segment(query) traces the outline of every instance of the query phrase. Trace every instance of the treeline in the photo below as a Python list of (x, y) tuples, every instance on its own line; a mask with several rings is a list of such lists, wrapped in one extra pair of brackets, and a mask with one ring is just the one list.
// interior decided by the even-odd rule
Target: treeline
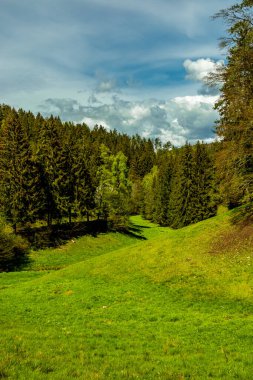
[(142, 182), (143, 200), (141, 204), (141, 210), (142, 214), (145, 218), (150, 219), (164, 226), (169, 226), (173, 228), (179, 228), (206, 219), (215, 215), (219, 198), (216, 187), (213, 154), (215, 144), (208, 146), (199, 142), (194, 146), (187, 144), (178, 150), (174, 148), (167, 152), (158, 151), (158, 165), (153, 167), (152, 171), (144, 177)]
[[(242, 209), (251, 220), (253, 212), (253, 29), (252, 0), (244, 0), (240, 3), (219, 12), (215, 17), (221, 17), (228, 24), (227, 37), (223, 39), (222, 44), (227, 50), (227, 64), (209, 77), (209, 85), (221, 83), (221, 95), (215, 106), (221, 116), (215, 129), (221, 141), (207, 145), (199, 142), (193, 146), (187, 144), (180, 148), (175, 148), (168, 142), (164, 145), (157, 139), (153, 141), (136, 135), (131, 137), (99, 126), (89, 129), (87, 125), (61, 121), (59, 117), (43, 118), (40, 114), (36, 116), (23, 110), (16, 110), (6, 105), (0, 105), (0, 202), (1, 220), (5, 219), (16, 232), (19, 227), (30, 226), (41, 221), (51, 226), (53, 222), (60, 223), (75, 220), (103, 219), (116, 228), (127, 228), (129, 214), (140, 213), (145, 217), (162, 225), (178, 228), (197, 222), (215, 215), (218, 203), (224, 203), (230, 208), (245, 205)], [(13, 235), (9, 234), (9, 247), (12, 247)]]
[(136, 135), (131, 137), (114, 131), (108, 131), (101, 126), (90, 129), (84, 124), (64, 123), (57, 117), (43, 118), (39, 113), (36, 117), (30, 112), (14, 109), (3, 104), (0, 108), (1, 127), (0, 132), (0, 159), (1, 183), (0, 194), (1, 210), (7, 221), (11, 223), (15, 230), (20, 226), (28, 225), (40, 220), (46, 221), (49, 226), (55, 221), (60, 222), (74, 219), (93, 218), (109, 220), (115, 227), (125, 227), (130, 213), (142, 213), (144, 217), (154, 220), (161, 224), (177, 228), (206, 218), (215, 214), (213, 191), (214, 169), (207, 146), (199, 143), (193, 147), (188, 144), (182, 148), (175, 148), (169, 143), (162, 145), (159, 140), (153, 141)]
[(153, 146), (150, 140), (141, 139), (138, 135), (130, 138), (126, 135), (119, 134), (115, 131), (109, 133), (102, 127), (95, 127), (92, 131), (84, 124), (62, 123), (58, 117), (43, 118), (39, 113), (36, 117), (31, 113), (21, 110), (17, 111), (3, 104), (0, 108), (1, 127), (0, 132), (0, 182), (1, 186), (0, 193), (1, 210), (7, 219), (15, 227), (29, 223), (33, 223), (37, 220), (46, 220), (49, 226), (53, 220), (61, 221), (66, 217), (70, 222), (73, 217), (96, 216), (106, 218), (111, 214), (120, 212), (119, 205), (117, 210), (116, 202), (122, 203), (122, 194), (124, 194), (126, 204), (130, 195), (130, 187), (126, 180), (130, 167), (132, 177), (145, 175), (153, 165), (154, 155)]

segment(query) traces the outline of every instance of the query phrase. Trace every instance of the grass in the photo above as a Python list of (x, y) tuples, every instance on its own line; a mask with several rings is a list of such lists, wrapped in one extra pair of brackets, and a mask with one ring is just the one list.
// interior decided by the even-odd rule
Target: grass
[[(32, 253), (30, 262), (25, 271), (0, 274), (1, 313), (0, 378), (13, 379), (116, 379), (161, 379), (251, 379), (253, 371), (252, 355), (253, 351), (253, 299), (252, 295), (253, 279), (253, 254), (251, 233), (240, 232), (230, 224), (230, 213), (222, 213), (217, 217), (177, 231), (159, 227), (137, 217), (133, 218), (133, 236), (114, 233), (94, 238), (86, 236), (57, 249)], [(136, 239), (140, 235), (147, 240)]]

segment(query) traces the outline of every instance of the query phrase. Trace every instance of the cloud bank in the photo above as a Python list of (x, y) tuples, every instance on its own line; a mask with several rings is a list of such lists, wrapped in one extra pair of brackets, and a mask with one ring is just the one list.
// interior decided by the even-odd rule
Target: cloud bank
[(188, 59), (184, 61), (183, 65), (186, 71), (186, 78), (197, 81), (199, 85), (198, 95), (180, 96), (163, 100), (155, 98), (143, 100), (124, 99), (120, 91), (117, 91), (116, 82), (109, 80), (103, 80), (96, 86), (92, 95), (90, 95), (87, 103), (83, 104), (74, 99), (68, 98), (49, 98), (40, 106), (45, 116), (52, 114), (61, 115), (63, 120), (69, 120), (86, 123), (90, 127), (97, 125), (101, 125), (110, 130), (114, 129), (131, 135), (136, 134), (149, 138), (155, 138), (159, 137), (164, 143), (168, 141), (177, 146), (184, 144), (187, 141), (194, 143), (198, 140), (209, 142), (215, 138), (214, 129), (215, 121), (218, 117), (217, 112), (213, 108), (215, 102), (218, 98), (216, 92), (213, 94), (207, 92), (203, 94), (200, 93), (205, 90), (204, 78), (210, 71), (214, 71), (222, 64), (222, 61), (214, 61), (208, 58), (203, 58), (195, 61)]
[(111, 100), (111, 104), (82, 105), (75, 100), (71, 99), (47, 99), (44, 105), (44, 113), (47, 117), (51, 113), (58, 115), (61, 114), (63, 119), (86, 123), (90, 127), (96, 125), (101, 125), (110, 130), (115, 129), (123, 133), (141, 135), (142, 137), (153, 138), (159, 137), (164, 143), (169, 141), (178, 146), (183, 144), (187, 141), (193, 143), (199, 140), (210, 142), (214, 137), (214, 121), (217, 117), (217, 113), (213, 109), (213, 104), (217, 97), (199, 95), (197, 96), (179, 97), (166, 101), (152, 99), (144, 101), (127, 101), (115, 96)]

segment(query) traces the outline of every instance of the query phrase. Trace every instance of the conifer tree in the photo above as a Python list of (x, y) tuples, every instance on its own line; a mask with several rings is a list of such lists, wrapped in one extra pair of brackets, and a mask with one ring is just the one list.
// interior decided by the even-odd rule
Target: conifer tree
[(111, 212), (113, 216), (113, 222), (115, 226), (122, 227), (127, 227), (128, 221), (130, 206), (131, 184), (128, 177), (127, 157), (122, 152), (118, 152), (113, 158), (112, 167), (112, 186), (113, 190), (111, 196)]
[(211, 217), (216, 214), (217, 207), (215, 195), (214, 163), (212, 161), (208, 152), (205, 144), (197, 142), (194, 153), (195, 167), (195, 180), (196, 184), (195, 187), (196, 191), (195, 196), (195, 222), (197, 222)]
[(98, 181), (98, 185), (96, 189), (95, 200), (96, 198), (96, 206), (99, 219), (102, 216), (106, 221), (109, 215), (110, 201), (110, 196), (112, 189), (112, 175), (111, 170), (113, 157), (110, 153), (109, 149), (102, 143), (100, 147), (101, 151), (101, 164), (98, 169), (97, 175)]
[(169, 205), (169, 219), (170, 225), (174, 228), (179, 228), (187, 225), (192, 223), (195, 219), (196, 187), (195, 175), (196, 171), (193, 154), (193, 150), (191, 146), (187, 143), (180, 151), (177, 157), (177, 162), (176, 162), (174, 175), (172, 180), (172, 184), (171, 195)]
[(95, 201), (94, 197), (95, 191), (95, 185), (96, 181), (95, 174), (92, 179), (91, 169), (95, 173), (96, 168), (96, 164), (94, 162), (94, 152), (92, 152), (92, 148), (86, 138), (86, 132), (83, 127), (75, 126), (72, 135), (74, 140), (73, 145), (71, 149), (73, 158), (73, 164), (71, 170), (75, 185), (74, 200), (74, 209), (77, 214), (82, 217), (86, 215), (88, 221), (89, 219), (90, 212), (94, 209), (95, 205)]
[(51, 225), (53, 218), (60, 220), (64, 213), (66, 204), (65, 200), (62, 196), (62, 191), (64, 171), (63, 172), (64, 163), (62, 155), (62, 147), (63, 133), (62, 124), (59, 118), (54, 118), (52, 115), (50, 118), (45, 120), (40, 129), (38, 151), (38, 155), (42, 170), (43, 184), (46, 200), (45, 209), (48, 225)]
[(0, 165), (1, 171), (1, 201), (2, 207), (7, 218), (13, 225), (15, 229), (18, 223), (22, 224), (34, 221), (39, 217), (42, 211), (44, 199), (41, 189), (41, 180), (38, 163), (33, 155), (29, 139), (29, 132), (27, 129), (27, 124), (23, 123), (15, 109), (10, 111), (3, 121), (1, 131)]
[(216, 104), (216, 108), (220, 114), (220, 118), (217, 127), (217, 133), (222, 139), (222, 148), (217, 159), (217, 169), (223, 184), (222, 189), (229, 206), (233, 207), (243, 202), (244, 198), (249, 199), (253, 198), (253, 51), (252, 47), (253, 41), (253, 0), (243, 0), (242, 2), (231, 7), (220, 11), (214, 17), (222, 18), (228, 26), (227, 33), (227, 37), (223, 38), (221, 46), (227, 49), (227, 63), (222, 70), (209, 78), (212, 81), (219, 81), (222, 83), (221, 92), (221, 96)]
[(70, 123), (66, 123), (61, 126), (62, 129), (61, 134), (61, 143), (59, 151), (58, 164), (57, 168), (58, 170), (58, 177), (55, 183), (55, 190), (58, 194), (58, 198), (57, 205), (61, 216), (68, 216), (69, 223), (71, 222), (73, 207), (74, 207), (75, 193), (75, 185), (76, 175), (74, 169), (75, 158), (74, 158), (76, 138), (74, 131), (74, 126)]
[(172, 181), (174, 162), (173, 156), (171, 152), (166, 152), (161, 161), (158, 172), (156, 186), (155, 212), (155, 216), (154, 217), (155, 221), (161, 225), (165, 226), (169, 225), (169, 202), (171, 194)]

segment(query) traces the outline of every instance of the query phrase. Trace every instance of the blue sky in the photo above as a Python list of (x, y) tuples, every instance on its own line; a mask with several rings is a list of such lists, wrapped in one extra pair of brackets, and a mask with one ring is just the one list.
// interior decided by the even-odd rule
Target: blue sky
[(218, 116), (212, 107), (219, 93), (209, 92), (202, 82), (205, 74), (215, 69), (225, 58), (224, 53), (218, 49), (218, 39), (225, 34), (225, 27), (220, 20), (213, 21), (209, 18), (219, 10), (235, 4), (230, 0), (126, 0), (22, 0), (0, 0), (0, 44), (1, 48), (0, 71), (0, 102), (48, 116), (52, 113), (66, 120), (77, 122), (85, 122), (91, 127), (97, 124), (129, 134), (137, 133), (146, 137), (159, 137), (165, 142), (169, 140), (176, 145), (181, 145), (187, 140), (194, 143), (197, 139), (208, 141), (214, 137), (213, 131), (214, 121)]

